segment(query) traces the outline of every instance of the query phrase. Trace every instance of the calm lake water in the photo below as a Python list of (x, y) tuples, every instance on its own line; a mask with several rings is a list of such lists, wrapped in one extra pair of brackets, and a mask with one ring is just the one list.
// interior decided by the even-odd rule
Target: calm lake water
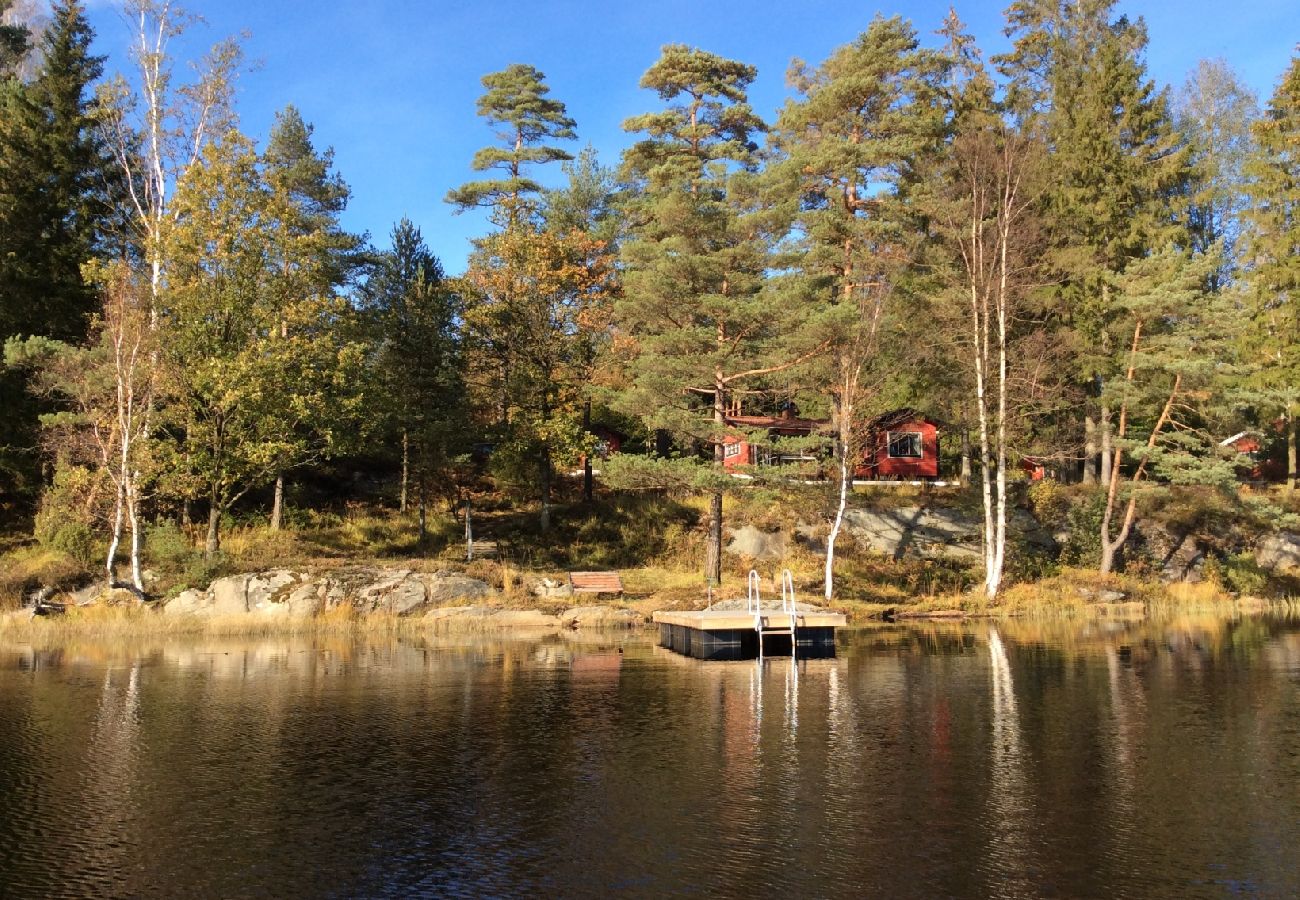
[(1300, 894), (1300, 622), (1192, 619), (1155, 625), (941, 625), (848, 631), (834, 660), (707, 663), (674, 656), (641, 635), (497, 641), (439, 638), (422, 643), (308, 639), (72, 644), (53, 651), (0, 643), (0, 896), (660, 896), (1199, 896)]

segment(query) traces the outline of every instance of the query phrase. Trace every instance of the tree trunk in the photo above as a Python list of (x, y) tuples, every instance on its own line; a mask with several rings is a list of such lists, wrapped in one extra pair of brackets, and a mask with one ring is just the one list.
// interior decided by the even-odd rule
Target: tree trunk
[[(591, 453), (584, 454), (583, 491), (583, 498), (586, 503), (590, 503), (593, 499), (593, 474)], [(591, 402), (589, 398), (584, 406), (583, 423), (584, 432), (590, 434)]]
[[(1097, 424), (1090, 412), (1085, 412), (1084, 421), (1084, 445), (1082, 475), (1082, 482), (1086, 485), (1095, 485), (1097, 481), (1096, 459), (1098, 450), (1097, 439)], [(1104, 469), (1103, 476), (1109, 471)]]
[(1285, 419), (1285, 425), (1287, 448), (1287, 467), (1286, 488), (1287, 492), (1294, 492), (1296, 487), (1298, 466), (1297, 439), (1297, 423), (1296, 418), (1292, 410), (1288, 409)]
[(1113, 455), (1113, 431), (1111, 411), (1108, 403), (1103, 403), (1100, 408), (1100, 419), (1098, 425), (1100, 437), (1100, 470), (1104, 473), (1110, 472)]
[[(720, 585), (722, 568), (723, 495), (719, 489), (711, 494), (709, 528), (705, 561), (705, 576), (710, 585)], [(725, 426), (725, 384), (721, 369), (715, 369), (714, 377), (713, 420), (716, 429), (721, 432)], [(714, 435), (713, 457), (715, 467), (719, 474), (724, 471), (725, 449), (718, 435)]]
[(418, 489), (418, 541), (421, 546), (423, 545), (427, 534), (427, 509), (425, 483), (423, 477), (419, 480)]
[(131, 540), (130, 563), (132, 584), (138, 593), (143, 596), (143, 582), (141, 562), (141, 525), (139, 509), (139, 499), (136, 486), (139, 481), (139, 471), (131, 473), (126, 492), (126, 510), (131, 532)]
[(106, 577), (110, 588), (115, 582), (115, 564), (121, 540), (125, 511), (125, 486), (124, 482), (118, 482), (111, 537), (106, 559)]
[(409, 433), (404, 429), (402, 433), (401, 444), (402, 451), (400, 492), (399, 499), (399, 513), (403, 515), (407, 514), (408, 504), (409, 466)]
[(464, 515), (465, 523), (466, 557), (467, 561), (472, 561), (473, 557), (473, 537), (472, 514), (472, 503), (468, 498), (465, 503)]
[(551, 522), (551, 492), (552, 472), (551, 459), (549, 447), (543, 446), (540, 464), (541, 473), (540, 482), (541, 504), (540, 517), (540, 529), (543, 534), (549, 530)]
[(277, 474), (275, 483), (273, 505), (270, 520), (270, 530), (275, 531), (280, 531), (282, 527), (283, 515), (284, 491), (285, 487), (284, 480), (284, 475), (282, 472)]
[(708, 540), (706, 549), (705, 568), (706, 578), (710, 584), (717, 585), (721, 583), (722, 566), (721, 560), (723, 513), (723, 495), (721, 491), (714, 491), (710, 498), (709, 527)]
[(192, 525), (192, 501), (188, 496), (182, 500), (180, 516), (180, 522), (182, 529), (187, 531)]
[(972, 447), (969, 432), (964, 423), (961, 428), (960, 439), (961, 448), (960, 475), (960, 479), (963, 485), (969, 484), (972, 477), (972, 468), (971, 461)]
[(217, 502), (213, 500), (209, 506), (208, 521), (205, 546), (205, 557), (210, 558), (216, 555), (220, 550), (220, 540), (219, 529), (221, 510)]
[(841, 441), (839, 473), (840, 477), (839, 497), (836, 515), (827, 542), (824, 577), (824, 599), (830, 603), (833, 593), (833, 566), (836, 540), (841, 529), (847, 502), (847, 495), (851, 477), (849, 462), (850, 448), (847, 442)]

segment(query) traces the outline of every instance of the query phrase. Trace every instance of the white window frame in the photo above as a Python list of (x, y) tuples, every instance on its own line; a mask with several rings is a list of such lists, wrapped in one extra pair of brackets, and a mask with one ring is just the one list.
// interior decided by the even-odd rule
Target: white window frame
[[(923, 432), (917, 431), (886, 431), (887, 454), (888, 458), (903, 459), (924, 459), (924, 439)], [(917, 453), (894, 453), (895, 441), (905, 437), (914, 438)]]
[(742, 455), (743, 449), (745, 442), (738, 440), (736, 441), (724, 442), (724, 458), (729, 459)]

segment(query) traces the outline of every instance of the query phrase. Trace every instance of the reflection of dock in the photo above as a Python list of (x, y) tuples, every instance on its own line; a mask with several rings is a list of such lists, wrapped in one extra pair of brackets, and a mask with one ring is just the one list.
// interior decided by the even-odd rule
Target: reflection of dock
[(791, 654), (793, 640), (795, 655), (801, 658), (829, 657), (835, 654), (835, 629), (846, 624), (845, 615), (822, 610), (799, 610), (792, 615), (778, 609), (762, 609), (757, 612), (713, 609), (700, 611), (662, 611), (654, 613), (653, 620), (659, 627), (661, 645), (684, 655), (707, 660), (727, 660), (748, 659), (770, 654)]

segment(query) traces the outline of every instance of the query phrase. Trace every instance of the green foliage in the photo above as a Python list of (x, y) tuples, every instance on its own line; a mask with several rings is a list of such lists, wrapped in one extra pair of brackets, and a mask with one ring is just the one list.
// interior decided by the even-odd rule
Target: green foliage
[(348, 330), (353, 308), (330, 291), (337, 234), (303, 219), (308, 209), (292, 179), (267, 173), (249, 140), (233, 131), (205, 149), (202, 163), (189, 168), (172, 203), (174, 219), (167, 246), (170, 265), (161, 351), (175, 390), (167, 412), (169, 443), (164, 446), (167, 466), (177, 485), (199, 484), (210, 506), (222, 512), (246, 492), (287, 469), (335, 452), (354, 441), (363, 419), (363, 347)]
[(146, 530), (145, 541), (145, 558), (152, 564), (168, 570), (179, 570), (190, 564), (195, 553), (195, 549), (191, 540), (177, 524), (169, 519), (149, 526)]
[(1270, 574), (1256, 563), (1254, 555), (1248, 551), (1223, 557), (1211, 556), (1206, 560), (1204, 571), (1205, 578), (1227, 590), (1242, 594), (1259, 596), (1268, 590)]
[(1027, 498), (1031, 511), (1037, 520), (1045, 526), (1051, 528), (1062, 526), (1066, 523), (1071, 507), (1071, 502), (1068, 490), (1057, 479), (1045, 479), (1031, 483), (1027, 489)]
[(1096, 566), (1101, 557), (1101, 545), (1100, 528), (1106, 505), (1105, 493), (1095, 490), (1078, 499), (1070, 508), (1066, 517), (1067, 538), (1061, 549), (1060, 560), (1063, 565), (1086, 567)]
[[(0, 26), (0, 343), (15, 336), (47, 336), (66, 342), (84, 337), (96, 296), (81, 274), (82, 264), (106, 250), (119, 180), (101, 136), (91, 90), (102, 71), (103, 58), (89, 52), (93, 36), (80, 0), (54, 3), (51, 21), (41, 40), (35, 77), (25, 83), (5, 76), (6, 69), (24, 55), (25, 31)], [(30, 503), (38, 480), (38, 416), (52, 409), (50, 402), (30, 395), (30, 373), (0, 369), (0, 502), (18, 497)]]
[(550, 88), (544, 83), (544, 74), (530, 65), (512, 64), (504, 70), (486, 75), (481, 79), (485, 90), (477, 102), (477, 112), (493, 126), (502, 146), (486, 147), (477, 152), (472, 162), (474, 171), (499, 170), (503, 177), (470, 182), (448, 193), (445, 199), (460, 211), (474, 207), (491, 208), (493, 221), (501, 228), (513, 227), (538, 212), (536, 198), (541, 192), (541, 185), (525, 174), (525, 167), (541, 163), (571, 160), (572, 155), (546, 142), (573, 138), (575, 122), (567, 114), (564, 104), (547, 96)]

